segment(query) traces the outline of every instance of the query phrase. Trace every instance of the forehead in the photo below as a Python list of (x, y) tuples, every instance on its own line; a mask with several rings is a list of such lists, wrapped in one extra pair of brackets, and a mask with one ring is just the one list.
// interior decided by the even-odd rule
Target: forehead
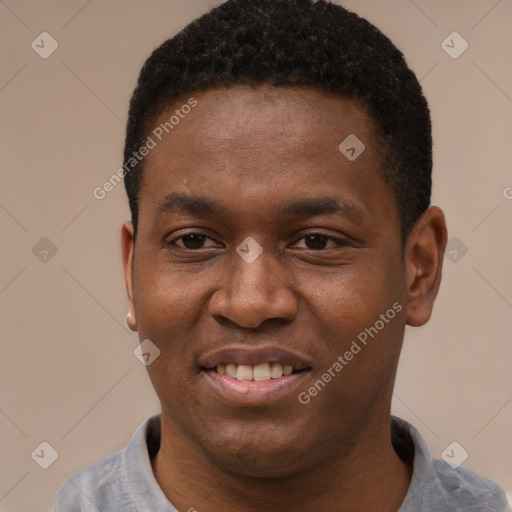
[(268, 205), (315, 193), (325, 196), (338, 192), (353, 197), (346, 203), (370, 203), (379, 195), (385, 195), (384, 202), (389, 200), (390, 190), (380, 175), (380, 157), (374, 123), (358, 102), (312, 89), (261, 86), (256, 88), (238, 86), (193, 95), (194, 107), (190, 109), (183, 106), (191, 103), (189, 98), (185, 98), (168, 107), (157, 120), (150, 135), (155, 141), (155, 146), (146, 157), (140, 197), (142, 211), (145, 202), (150, 202), (154, 208), (159, 208), (166, 195), (175, 192), (214, 197), (220, 203), (236, 202), (238, 206), (242, 198), (256, 209), (260, 207), (259, 199), (265, 198)]
[[(215, 89), (195, 96), (198, 105), (175, 127), (169, 133), (164, 135), (164, 144), (168, 142), (176, 145), (185, 142), (193, 142), (196, 147), (204, 145), (212, 149), (214, 145), (229, 143), (231, 150), (245, 150), (241, 144), (237, 145), (232, 143), (249, 141), (263, 145), (265, 150), (277, 147), (290, 150), (290, 157), (307, 153), (328, 151), (337, 148), (339, 143), (346, 135), (355, 134), (372, 146), (375, 136), (374, 123), (367, 114), (359, 101), (351, 100), (313, 88), (300, 88), (261, 86), (256, 87), (236, 86), (223, 89)], [(188, 98), (184, 98), (165, 110), (155, 124), (159, 126), (164, 125), (173, 113), (185, 108)]]

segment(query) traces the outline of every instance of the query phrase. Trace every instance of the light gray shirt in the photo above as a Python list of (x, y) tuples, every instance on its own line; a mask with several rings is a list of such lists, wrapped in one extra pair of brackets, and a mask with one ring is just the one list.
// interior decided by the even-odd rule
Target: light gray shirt
[[(160, 414), (145, 420), (138, 428), (125, 448), (74, 474), (63, 483), (58, 492), (54, 512), (178, 512), (176, 508), (168, 501), (153, 475), (150, 457), (157, 452), (160, 442)], [(432, 459), (426, 443), (417, 430), (405, 420), (392, 416), (393, 446), (402, 458), (407, 457), (407, 451), (412, 459), (413, 471), (409, 489), (401, 506), (397, 512), (510, 512), (504, 491), (495, 483), (461, 467), (454, 469), (445, 461)], [(205, 510), (200, 505), (191, 503), (190, 512), (196, 508)]]

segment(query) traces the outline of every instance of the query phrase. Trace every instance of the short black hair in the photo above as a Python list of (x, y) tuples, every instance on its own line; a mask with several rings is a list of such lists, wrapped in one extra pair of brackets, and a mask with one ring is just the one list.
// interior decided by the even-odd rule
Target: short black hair
[(156, 120), (170, 104), (195, 92), (239, 85), (270, 85), (278, 87), (312, 87), (359, 102), (374, 122), (382, 155), (381, 174), (391, 187), (397, 203), (403, 244), (420, 215), (429, 207), (432, 184), (432, 134), (429, 108), (417, 78), (407, 65), (403, 55), (386, 36), (369, 22), (339, 5), (323, 0), (229, 0), (191, 23), (176, 35), (154, 50), (143, 66), (130, 103), (124, 153), (125, 181), (134, 228), (136, 234), (138, 215), (138, 197), (144, 162), (133, 158), (150, 133)]

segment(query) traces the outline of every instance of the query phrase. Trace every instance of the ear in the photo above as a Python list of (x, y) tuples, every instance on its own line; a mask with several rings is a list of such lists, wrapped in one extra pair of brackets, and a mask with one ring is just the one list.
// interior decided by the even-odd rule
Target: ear
[(447, 229), (444, 215), (440, 207), (432, 206), (418, 220), (408, 238), (405, 251), (405, 260), (408, 297), (406, 323), (411, 326), (421, 326), (429, 320), (432, 313), (434, 302), (438, 294), (441, 278), (444, 255), (447, 239)]
[(133, 299), (133, 266), (134, 244), (134, 229), (132, 223), (127, 220), (123, 225), (121, 231), (121, 246), (124, 274), (124, 278), (127, 295), (129, 303), (129, 312), (127, 318), (127, 323), (132, 332), (137, 330), (134, 304)]

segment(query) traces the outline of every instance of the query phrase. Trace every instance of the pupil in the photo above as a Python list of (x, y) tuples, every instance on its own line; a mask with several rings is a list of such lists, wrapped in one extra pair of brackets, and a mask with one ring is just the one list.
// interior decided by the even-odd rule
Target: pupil
[(183, 237), (183, 243), (186, 247), (190, 249), (199, 248), (203, 245), (205, 237), (203, 235), (195, 234), (190, 234)]
[(306, 237), (306, 244), (308, 248), (313, 249), (320, 249), (325, 248), (326, 242), (327, 241), (325, 236), (321, 235), (311, 235)]

